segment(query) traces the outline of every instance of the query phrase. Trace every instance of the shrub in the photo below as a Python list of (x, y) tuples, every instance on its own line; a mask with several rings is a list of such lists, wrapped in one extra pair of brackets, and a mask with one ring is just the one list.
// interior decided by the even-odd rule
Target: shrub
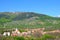
[(14, 40), (25, 40), (25, 38), (23, 37), (14, 37)]
[(54, 40), (55, 38), (55, 36), (50, 35), (46, 34), (44, 35), (39, 39), (44, 40)]

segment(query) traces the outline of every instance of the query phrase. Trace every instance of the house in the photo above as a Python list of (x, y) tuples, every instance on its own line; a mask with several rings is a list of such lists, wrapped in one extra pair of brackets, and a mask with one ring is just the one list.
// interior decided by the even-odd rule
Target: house
[(28, 37), (30, 37), (31, 35), (31, 31), (26, 31), (28, 32), (23, 32), (19, 35), (26, 37), (30, 36)]
[(16, 27), (15, 31), (12, 31), (11, 37), (12, 36), (20, 36), (20, 32)]
[(3, 36), (10, 36), (10, 32), (5, 32), (4, 31)]

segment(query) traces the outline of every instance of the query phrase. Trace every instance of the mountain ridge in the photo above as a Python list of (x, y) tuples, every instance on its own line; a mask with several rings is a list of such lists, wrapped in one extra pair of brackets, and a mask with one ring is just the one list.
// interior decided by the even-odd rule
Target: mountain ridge
[[(0, 27), (1, 27), (5, 28), (3, 27), (8, 28), (39, 28), (43, 27), (47, 28), (58, 29), (60, 25), (59, 26), (60, 22), (60, 18), (48, 16), (48, 15), (41, 14), (33, 12), (13, 12), (15, 13), (11, 12), (0, 12)], [(56, 26), (57, 26), (57, 27), (56, 28)]]

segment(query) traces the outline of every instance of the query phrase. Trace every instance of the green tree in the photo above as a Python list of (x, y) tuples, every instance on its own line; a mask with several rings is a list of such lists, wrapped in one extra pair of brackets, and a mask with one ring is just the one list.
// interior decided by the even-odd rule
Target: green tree
[(23, 37), (14, 37), (14, 40), (25, 40), (25, 38)]

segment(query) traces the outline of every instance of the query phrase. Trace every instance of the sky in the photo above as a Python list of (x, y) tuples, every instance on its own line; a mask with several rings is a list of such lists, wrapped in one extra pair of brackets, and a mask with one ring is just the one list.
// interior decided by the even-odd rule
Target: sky
[(59, 16), (60, 18), (60, 0), (0, 0), (0, 12), (34, 12), (48, 15), (52, 16), (56, 17), (54, 16)]

